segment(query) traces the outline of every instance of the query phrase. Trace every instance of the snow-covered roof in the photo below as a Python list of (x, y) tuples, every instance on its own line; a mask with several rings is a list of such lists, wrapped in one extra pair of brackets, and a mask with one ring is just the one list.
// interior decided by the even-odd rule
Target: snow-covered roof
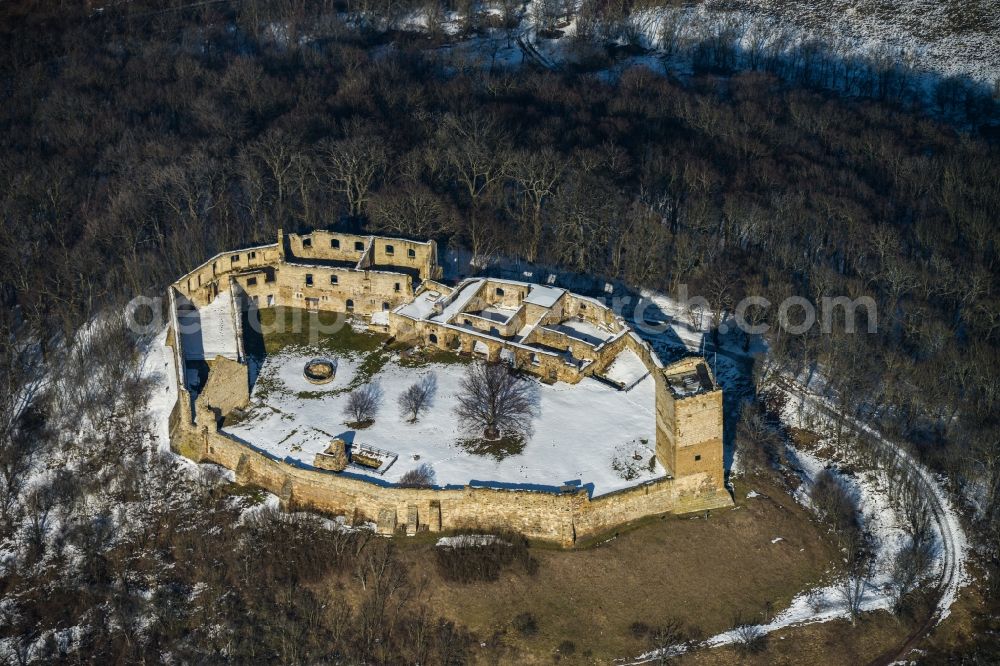
[(413, 300), (398, 307), (395, 311), (398, 314), (417, 320), (421, 320), (429, 318), (434, 313), (434, 303), (443, 298), (439, 292), (431, 290), (426, 290), (416, 296)]
[(532, 285), (528, 294), (523, 301), (529, 303), (548, 308), (554, 306), (557, 301), (566, 291), (560, 288), (541, 285)]
[(451, 301), (444, 308), (443, 312), (439, 315), (429, 318), (435, 321), (443, 322), (447, 323), (455, 316), (464, 310), (469, 301), (477, 294), (484, 281), (481, 279), (473, 279), (463, 283), (456, 292), (452, 294)]
[(642, 360), (631, 349), (625, 348), (618, 355), (605, 371), (603, 375), (607, 378), (622, 385), (630, 387), (642, 379), (649, 374), (649, 372)]
[(599, 346), (616, 335), (614, 333), (596, 325), (588, 320), (578, 319), (568, 319), (558, 324), (547, 326), (548, 329), (554, 330), (586, 343), (592, 346)]
[(231, 294), (227, 291), (219, 293), (209, 305), (196, 310), (178, 312), (178, 321), (181, 344), (186, 360), (211, 360), (220, 355), (235, 360), (240, 358)]

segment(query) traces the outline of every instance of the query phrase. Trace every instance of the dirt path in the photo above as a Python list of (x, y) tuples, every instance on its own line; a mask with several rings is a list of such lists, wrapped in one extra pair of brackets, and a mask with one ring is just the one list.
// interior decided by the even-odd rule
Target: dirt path
[[(846, 421), (857, 431), (867, 433), (877, 445), (906, 465), (918, 480), (927, 499), (941, 541), (942, 557), (941, 570), (934, 584), (935, 596), (935, 608), (922, 623), (909, 634), (903, 643), (888, 650), (871, 661), (871, 666), (886, 666), (906, 656), (947, 614), (960, 589), (963, 578), (965, 535), (946, 498), (945, 492), (934, 479), (929, 470), (902, 448), (892, 443), (869, 425), (849, 416)], [(805, 403), (832, 418), (840, 418), (839, 414), (824, 397), (811, 391), (800, 383), (788, 378), (781, 378), (779, 382), (784, 390), (803, 397)], [(717, 353), (737, 361), (748, 361), (747, 356), (731, 349), (717, 347), (706, 337), (703, 343), (702, 353)], [(652, 660), (653, 655), (644, 655), (631, 663), (646, 663)], [(795, 624), (823, 621), (819, 618), (811, 618)], [(702, 646), (723, 644), (709, 639)]]
[[(875, 658), (870, 664), (874, 666), (886, 666), (901, 659), (947, 615), (951, 604), (957, 596), (962, 580), (962, 566), (964, 536), (945, 503), (943, 492), (926, 468), (901, 448), (891, 443), (869, 426), (853, 418), (847, 417), (851, 426), (872, 436), (872, 440), (880, 447), (891, 454), (908, 467), (920, 483), (941, 537), (942, 557), (942, 570), (935, 586), (935, 607), (925, 620), (909, 635), (902, 645), (893, 648)], [(809, 403), (833, 418), (841, 417), (822, 397), (808, 390), (799, 383), (788, 380), (783, 380), (787, 390), (796, 392), (804, 396)]]

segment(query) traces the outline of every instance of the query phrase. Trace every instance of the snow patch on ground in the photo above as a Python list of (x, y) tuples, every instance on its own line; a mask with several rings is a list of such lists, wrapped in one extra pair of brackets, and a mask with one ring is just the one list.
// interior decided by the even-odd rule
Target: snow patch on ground
[[(920, 476), (926, 489), (933, 494), (932, 502), (937, 508), (933, 525), (937, 548), (933, 573), (943, 577), (945, 585), (937, 607), (938, 623), (946, 618), (962, 587), (968, 584), (970, 576), (966, 562), (970, 547), (958, 513), (944, 489), (941, 481), (904, 449), (890, 442), (868, 424), (852, 417), (847, 417), (849, 425), (880, 442), (883, 446), (893, 448), (900, 461), (906, 464)], [(806, 425), (828, 418), (821, 410), (833, 410), (833, 403), (828, 394), (827, 383), (821, 374), (816, 373), (797, 385), (802, 389), (798, 392), (787, 392), (788, 399), (785, 406), (785, 418), (792, 424)], [(872, 494), (868, 508), (862, 505), (864, 516), (874, 515), (876, 519), (871, 526), (877, 530), (888, 522), (888, 515), (894, 515), (885, 490), (876, 488)], [(898, 548), (902, 545), (899, 541), (901, 530), (875, 532), (880, 544), (887, 542), (884, 548)], [(872, 473), (864, 472), (853, 478), (859, 486), (877, 483)], [(862, 494), (862, 503), (868, 498)], [(799, 460), (804, 460), (800, 451)]]
[[(632, 478), (624, 479), (612, 466), (612, 455), (618, 445), (641, 447), (655, 440), (654, 385), (650, 376), (625, 393), (589, 377), (574, 385), (559, 383), (550, 386), (539, 383), (540, 415), (534, 420), (535, 431), (522, 452), (501, 459), (470, 453), (459, 444), (468, 436), (461, 432), (452, 411), (466, 367), (462, 364), (433, 364), (419, 368), (402, 367), (396, 359), (390, 360), (372, 379), (380, 384), (385, 396), (373, 426), (362, 430), (350, 430), (344, 410), (350, 385), (363, 361), (363, 356), (340, 356), (335, 381), (320, 387), (307, 383), (301, 371), (305, 363), (316, 355), (316, 349), (289, 349), (268, 357), (263, 364), (245, 418), (225, 431), (279, 458), (312, 466), (316, 453), (323, 452), (333, 437), (341, 437), (351, 445), (371, 446), (398, 454), (397, 462), (381, 476), (352, 465), (350, 471), (379, 481), (396, 482), (408, 471), (425, 463), (433, 468), (438, 485), (463, 485), (472, 482), (558, 487), (568, 482), (593, 485), (593, 495), (600, 495), (664, 476), (665, 471), (658, 462), (651, 470), (645, 460)], [(437, 391), (432, 406), (412, 424), (399, 412), (398, 397), (412, 384), (431, 372), (437, 376)]]
[[(827, 467), (857, 499), (864, 527), (876, 542), (876, 574), (861, 605), (861, 610), (865, 612), (891, 608), (892, 601), (884, 586), (888, 580), (889, 565), (908, 539), (889, 500), (887, 490), (872, 471), (845, 475), (831, 462), (804, 451), (790, 448), (791, 465), (798, 467), (804, 482), (795, 493), (796, 500), (811, 509), (808, 490), (813, 480)], [(970, 582), (965, 562), (970, 547), (956, 510), (945, 492), (943, 483), (904, 450), (887, 441), (869, 425), (856, 419), (849, 419), (850, 426), (879, 439), (886, 446), (891, 447), (923, 478), (941, 509), (933, 524), (937, 543), (936, 556), (929, 575), (933, 579), (943, 578), (945, 584), (937, 610), (938, 623), (946, 617), (961, 588)], [(679, 339), (689, 351), (705, 349), (710, 312), (693, 310), (662, 294), (643, 292), (642, 296), (656, 306), (645, 312), (645, 318), (654, 322), (664, 321), (662, 334), (643, 334), (658, 350), (659, 342), (673, 345)], [(850, 617), (844, 597), (834, 584), (803, 591), (793, 599), (789, 607), (760, 629), (766, 634), (791, 626), (823, 622)], [(819, 372), (797, 378), (792, 391), (788, 391), (782, 420), (789, 425), (812, 429), (830, 419), (819, 408), (833, 409), (825, 380)], [(724, 386), (725, 360), (720, 354), (749, 357), (767, 349), (757, 341), (748, 352), (743, 351), (735, 340), (723, 338), (717, 360), (716, 376)], [(712, 647), (735, 643), (740, 637), (733, 629), (709, 638), (699, 647)], [(660, 654), (654, 651), (640, 656), (633, 663), (648, 663)], [(759, 493), (752, 490), (747, 493), (747, 499), (758, 497)], [(685, 648), (681, 647), (670, 654), (685, 652)], [(648, 311), (657, 310), (651, 318)]]
[(495, 543), (502, 542), (496, 535), (483, 534), (479, 535), (475, 534), (466, 534), (462, 535), (450, 536), (439, 538), (435, 545), (439, 547), (472, 547), (489, 545)]
[(165, 344), (168, 330), (164, 328), (142, 352), (140, 359), (140, 373), (151, 385), (147, 410), (152, 426), (157, 450), (170, 451), (169, 426), (169, 417), (177, 401), (178, 391), (175, 356), (171, 348)]
[[(626, 64), (644, 64), (659, 72), (665, 65), (684, 74), (690, 69), (691, 48), (700, 42), (714, 38), (733, 39), (744, 52), (739, 57), (747, 60), (753, 52), (776, 48), (780, 54), (807, 43), (815, 43), (844, 60), (859, 59), (886, 60), (899, 67), (937, 77), (961, 76), (991, 87), (1000, 77), (1000, 10), (989, 0), (904, 0), (889, 4), (868, 0), (837, 0), (821, 3), (798, 0), (756, 0), (750, 3), (711, 0), (701, 3), (632, 12), (628, 19), (630, 39), (640, 47), (659, 51), (627, 59)], [(545, 60), (557, 63), (576, 60), (575, 20), (564, 31), (564, 38), (554, 40), (534, 37), (533, 45)], [(522, 25), (527, 32), (533, 30), (532, 16), (529, 10)], [(619, 38), (616, 43), (626, 45), (626, 39)]]

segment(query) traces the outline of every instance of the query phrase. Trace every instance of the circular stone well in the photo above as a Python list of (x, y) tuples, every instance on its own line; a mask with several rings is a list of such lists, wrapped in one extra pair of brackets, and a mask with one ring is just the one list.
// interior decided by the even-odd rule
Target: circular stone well
[(306, 380), (313, 384), (325, 384), (331, 382), (335, 378), (336, 372), (336, 365), (335, 361), (324, 358), (314, 358), (305, 364), (303, 374)]

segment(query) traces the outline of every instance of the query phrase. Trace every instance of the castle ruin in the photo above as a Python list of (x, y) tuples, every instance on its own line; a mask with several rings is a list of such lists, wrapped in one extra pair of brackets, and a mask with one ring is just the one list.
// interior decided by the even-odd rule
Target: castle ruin
[[(376, 521), (380, 532), (440, 530), (501, 525), (567, 546), (647, 515), (690, 512), (732, 505), (723, 474), (723, 393), (705, 359), (690, 357), (664, 367), (647, 343), (619, 316), (601, 302), (558, 287), (489, 278), (470, 278), (453, 285), (444, 284), (435, 243), (319, 231), (304, 235), (279, 232), (277, 243), (218, 254), (169, 286), (170, 334), (178, 377), (178, 400), (171, 415), (171, 447), (196, 461), (210, 461), (235, 470), (238, 482), (258, 485), (278, 495), (285, 504)], [(589, 376), (600, 378), (623, 349), (635, 354), (655, 382), (656, 458), (667, 474), (640, 485), (593, 498), (574, 485), (545, 491), (467, 485), (460, 488), (406, 488), (370, 481), (344, 472), (343, 441), (310, 466), (279, 459), (222, 431), (225, 416), (248, 405), (251, 386), (240, 315), (249, 308), (286, 307), (351, 314), (370, 328), (404, 342), (506, 363), (545, 382), (576, 383)], [(187, 327), (212, 323), (193, 345), (181, 333)], [(191, 361), (207, 366), (207, 377), (192, 378)], [(224, 315), (210, 320), (209, 308), (220, 302), (227, 306)]]

